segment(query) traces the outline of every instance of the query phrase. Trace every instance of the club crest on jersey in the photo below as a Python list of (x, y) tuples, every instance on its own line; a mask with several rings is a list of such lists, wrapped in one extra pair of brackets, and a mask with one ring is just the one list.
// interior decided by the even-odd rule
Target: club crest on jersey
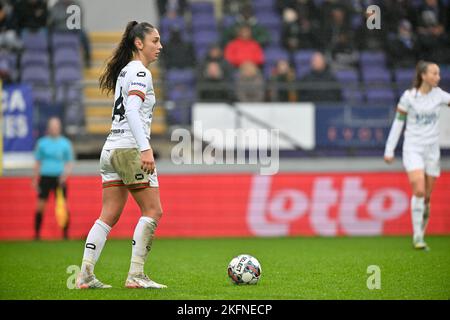
[(146, 72), (142, 71), (137, 73), (137, 77), (145, 77), (146, 76)]
[(121, 71), (119, 75), (119, 77), (125, 77), (125, 76), (127, 72), (128, 71)]

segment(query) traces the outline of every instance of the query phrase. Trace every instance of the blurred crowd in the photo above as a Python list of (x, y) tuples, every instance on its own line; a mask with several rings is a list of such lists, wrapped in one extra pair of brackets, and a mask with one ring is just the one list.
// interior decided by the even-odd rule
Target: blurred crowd
[[(177, 24), (172, 28), (165, 42), (165, 64), (167, 69), (196, 68), (196, 78), (198, 90), (198, 99), (205, 101), (274, 101), (341, 101), (343, 97), (334, 73), (339, 70), (359, 70), (361, 66), (360, 54), (367, 51), (382, 52), (385, 56), (385, 67), (392, 70), (396, 68), (413, 68), (418, 60), (422, 59), (436, 62), (441, 65), (450, 65), (450, 30), (449, 1), (443, 0), (306, 0), (265, 0), (261, 1), (241, 0), (214, 1), (220, 36), (212, 43), (204, 54), (198, 54), (194, 32), (191, 39)], [(161, 17), (190, 17), (188, 0), (158, 0)], [(273, 10), (280, 19), (280, 26), (276, 28), (269, 27), (264, 15), (256, 15), (255, 5), (261, 6), (262, 2), (272, 4)], [(366, 8), (372, 4), (379, 5), (381, 14), (381, 29), (369, 29), (365, 23), (372, 13), (366, 14)], [(307, 72), (300, 72), (292, 56), (301, 51), (312, 52), (309, 56)], [(279, 47), (290, 55), (270, 62), (264, 54), (273, 47)], [(274, 90), (268, 89), (267, 83), (282, 83)], [(326, 83), (327, 90), (319, 88), (321, 83)], [(290, 83), (301, 83), (305, 86), (291, 86)]]

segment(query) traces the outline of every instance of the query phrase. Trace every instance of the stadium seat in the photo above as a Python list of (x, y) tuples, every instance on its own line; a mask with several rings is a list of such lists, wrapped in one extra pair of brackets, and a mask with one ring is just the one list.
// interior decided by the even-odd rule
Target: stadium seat
[(256, 11), (275, 11), (275, 1), (273, 0), (252, 0), (252, 7), (256, 13)]
[(236, 17), (232, 15), (224, 15), (222, 18), (221, 24), (222, 28), (228, 28), (232, 26), (236, 23)]
[(51, 86), (46, 86), (34, 85), (32, 89), (33, 102), (38, 105), (45, 104), (45, 105), (49, 105), (53, 103), (53, 91)]
[(43, 31), (37, 32), (25, 31), (22, 35), (22, 40), (24, 48), (24, 50), (36, 50), (44, 51), (48, 50), (48, 37), (47, 33)]
[(78, 50), (80, 47), (80, 38), (78, 34), (77, 33), (69, 32), (58, 32), (53, 34), (51, 38), (51, 42), (53, 50), (66, 47), (76, 49)]
[(194, 47), (198, 46), (202, 47), (205, 46), (207, 47), (214, 43), (217, 43), (219, 40), (219, 36), (216, 30), (202, 30), (195, 32), (193, 39), (194, 41)]
[(171, 69), (167, 71), (166, 76), (166, 83), (171, 87), (173, 87), (181, 84), (188, 85), (194, 85), (195, 79), (195, 73), (193, 69)]
[(389, 70), (383, 67), (364, 67), (360, 70), (362, 71), (362, 76), (363, 80), (366, 84), (371, 83), (385, 83), (386, 85), (390, 84), (391, 80), (391, 76)]
[(22, 68), (27, 67), (25, 66), (39, 65), (48, 68), (50, 64), (50, 60), (49, 55), (47, 51), (39, 51), (30, 50), (26, 51), (22, 54), (20, 59), (21, 63), (20, 64)]
[[(201, 14), (203, 15), (198, 15), (193, 17), (192, 22), (192, 28), (194, 32), (198, 30), (216, 30), (217, 28), (216, 20), (215, 20), (214, 16)], [(194, 34), (194, 38), (195, 40), (195, 36)]]
[(385, 66), (386, 64), (386, 56), (384, 52), (380, 51), (375, 52), (371, 51), (362, 51), (360, 55), (360, 63), (362, 67), (377, 66)]
[(266, 63), (275, 63), (280, 60), (289, 60), (289, 53), (284, 49), (280, 47), (276, 46), (269, 46), (271, 47), (267, 47), (264, 51), (264, 55)]
[(353, 105), (362, 104), (364, 99), (364, 95), (362, 91), (359, 88), (355, 87), (354, 88), (344, 87), (342, 91), (342, 94), (346, 102)]
[(301, 65), (308, 64), (309, 66), (312, 57), (315, 51), (313, 50), (303, 49), (305, 50), (300, 50), (295, 52), (293, 56), (294, 63), (297, 65)]
[(80, 85), (76, 84), (63, 84), (61, 85), (57, 85), (56, 90), (56, 94), (55, 101), (58, 103), (81, 102), (82, 100), (82, 91)]
[(26, 66), (22, 68), (21, 77), (21, 81), (25, 83), (33, 84), (46, 85), (50, 85), (50, 71), (48, 67), (38, 65), (35, 65), (31, 66)]
[(268, 29), (274, 28), (272, 29), (280, 30), (281, 26), (281, 19), (279, 15), (275, 13), (267, 12), (262, 12), (258, 13), (258, 11), (255, 15), (257, 19), (260, 24)]
[(53, 63), (55, 67), (58, 67), (64, 65), (70, 65), (75, 66), (79, 68), (81, 67), (81, 60), (80, 53), (78, 50), (70, 48), (62, 48), (60, 49), (56, 49), (56, 51), (54, 51), (53, 58)]
[(413, 78), (415, 74), (415, 69), (395, 69), (394, 71), (394, 75), (398, 93), (399, 93), (400, 96), (406, 89), (410, 88), (413, 82)]
[(367, 103), (374, 104), (394, 104), (395, 102), (396, 95), (395, 95), (393, 90), (389, 88), (368, 88), (366, 92), (367, 102)]
[(351, 83), (352, 84), (357, 83), (359, 82), (359, 78), (358, 73), (354, 70), (349, 70), (339, 70), (335, 72), (335, 75), (339, 82), (347, 84)]
[(192, 15), (201, 14), (215, 15), (214, 14), (214, 6), (212, 2), (206, 1), (199, 2), (201, 1), (197, 2), (192, 2), (190, 5), (190, 7)]
[(76, 82), (81, 80), (81, 71), (79, 67), (76, 67), (68, 65), (61, 65), (63, 66), (56, 67), (55, 70), (55, 82), (59, 84), (60, 83), (65, 83)]

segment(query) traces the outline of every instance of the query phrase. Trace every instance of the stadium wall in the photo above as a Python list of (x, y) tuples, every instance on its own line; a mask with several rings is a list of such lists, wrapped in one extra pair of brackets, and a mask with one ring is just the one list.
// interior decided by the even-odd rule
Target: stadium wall
[[(405, 172), (381, 172), (359, 173), (351, 172), (329, 173), (294, 173), (284, 172), (273, 176), (263, 176), (246, 173), (232, 174), (173, 174), (160, 176), (160, 188), (164, 214), (157, 232), (158, 237), (241, 237), (264, 236), (338, 236), (411, 235), (410, 207), (410, 190)], [(32, 189), (30, 177), (5, 177), (0, 179), (0, 239), (31, 239), (33, 235), (33, 226), (36, 192)], [(68, 181), (69, 195), (68, 202), (71, 215), (70, 238), (84, 238), (101, 211), (101, 182), (99, 176), (75, 176)], [(432, 211), (428, 234), (450, 234), (450, 171), (445, 171), (437, 181), (432, 200)], [(139, 217), (139, 211), (134, 201), (129, 201), (120, 220), (111, 233), (110, 238), (131, 238), (136, 223)], [(56, 239), (62, 236), (55, 219), (53, 200), (49, 202), (44, 218), (42, 234), (43, 239)]]

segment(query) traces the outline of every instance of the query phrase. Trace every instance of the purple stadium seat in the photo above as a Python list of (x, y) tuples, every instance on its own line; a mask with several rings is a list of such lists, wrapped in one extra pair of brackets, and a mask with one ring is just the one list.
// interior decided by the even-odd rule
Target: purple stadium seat
[(177, 17), (173, 19), (171, 19), (167, 17), (162, 17), (160, 23), (160, 28), (161, 36), (167, 37), (167, 38), (164, 39), (168, 39), (168, 36), (170, 34), (170, 30), (175, 29), (181, 30), (182, 32), (186, 30), (186, 23), (183, 17)]
[(209, 49), (209, 45), (204, 44), (202, 45), (198, 45), (194, 46), (195, 55), (197, 60), (199, 61), (203, 60), (207, 53)]
[(281, 19), (279, 15), (275, 13), (263, 12), (258, 13), (258, 11), (255, 15), (257, 19), (260, 24), (268, 29), (274, 28), (272, 29), (280, 30), (281, 26)]
[(306, 64), (310, 65), (310, 62), (313, 55), (315, 51), (313, 50), (300, 50), (296, 52), (295, 52), (293, 56), (294, 63), (297, 65), (302, 65)]
[(361, 90), (354, 88), (352, 89), (348, 88), (344, 88), (342, 91), (342, 92), (344, 99), (347, 103), (354, 104), (359, 104), (363, 103), (364, 97), (363, 92), (362, 94)]
[(35, 32), (27, 31), (22, 34), (22, 39), (25, 51), (26, 50), (38, 50), (43, 51), (48, 50), (48, 37), (47, 33), (42, 31), (38, 32)]
[(81, 69), (78, 67), (76, 67), (68, 65), (62, 65), (60, 66), (55, 68), (55, 82), (59, 84), (61, 83), (76, 82), (81, 80)]
[(21, 79), (22, 82), (27, 83), (43, 85), (49, 85), (50, 83), (50, 71), (48, 67), (38, 65), (35, 65), (31, 66), (26, 66), (22, 68)]
[(77, 49), (69, 48), (62, 48), (60, 49), (56, 49), (56, 51), (54, 51), (53, 59), (53, 63), (55, 67), (56, 67), (67, 64), (67, 65), (71, 65), (79, 67), (81, 66), (81, 60), (80, 53)]
[(194, 41), (194, 46), (208, 46), (219, 41), (219, 36), (216, 30), (203, 30), (195, 32), (193, 39)]
[(269, 29), (270, 37), (270, 45), (273, 46), (280, 46), (281, 44), (281, 31), (276, 29)]
[(311, 67), (309, 63), (305, 64), (296, 64), (295, 71), (296, 69), (296, 76), (299, 80), (311, 71)]
[(216, 30), (217, 26), (214, 16), (210, 15), (199, 15), (192, 18), (192, 27), (194, 32), (197, 30)]
[(389, 88), (368, 88), (366, 91), (367, 102), (369, 103), (373, 103), (378, 104), (376, 103), (385, 104), (394, 104), (395, 102), (395, 98), (396, 98), (393, 90)]
[(69, 84), (63, 85), (65, 84), (61, 85), (56, 86), (56, 102), (61, 103), (77, 102), (81, 102), (82, 100), (82, 91), (80, 86), (76, 84)]
[(190, 69), (169, 69), (166, 74), (166, 78), (167, 84), (171, 87), (181, 84), (194, 84), (195, 80), (195, 75), (194, 70)]
[(232, 15), (224, 15), (222, 18), (221, 25), (223, 28), (227, 28), (233, 26), (236, 22), (236, 17)]
[(376, 52), (370, 51), (362, 51), (360, 57), (360, 63), (362, 67), (375, 66), (385, 66), (386, 62), (386, 57), (384, 52), (380, 51)]
[(252, 0), (252, 7), (255, 11), (260, 10), (262, 10), (262, 8), (266, 9), (266, 11), (275, 10), (275, 0)]
[(50, 86), (33, 86), (32, 90), (33, 102), (37, 104), (44, 104), (48, 105), (52, 104), (53, 100), (53, 94), (52, 87)]
[(212, 2), (205, 1), (203, 2), (193, 2), (190, 4), (191, 12), (193, 15), (200, 14), (206, 14), (213, 15), (214, 13), (214, 6)]
[(336, 78), (342, 83), (357, 83), (359, 82), (359, 78), (358, 73), (354, 70), (339, 70), (335, 72), (335, 74)]
[(40, 51), (28, 50), (23, 53), (21, 57), (21, 67), (23, 68), (26, 66), (36, 65), (40, 65), (45, 67), (49, 67), (50, 61), (49, 55), (47, 51)]
[(60, 48), (67, 47), (78, 49), (80, 46), (80, 38), (79, 34), (71, 32), (58, 32), (53, 34), (51, 38), (51, 42), (53, 50)]
[(363, 80), (365, 83), (378, 82), (389, 83), (391, 82), (391, 78), (390, 71), (387, 69), (383, 67), (364, 67), (363, 65), (362, 72), (362, 76)]
[(279, 60), (289, 60), (289, 53), (284, 49), (280, 47), (273, 46), (269, 47), (268, 47), (264, 50), (264, 54), (266, 63), (276, 62)]

